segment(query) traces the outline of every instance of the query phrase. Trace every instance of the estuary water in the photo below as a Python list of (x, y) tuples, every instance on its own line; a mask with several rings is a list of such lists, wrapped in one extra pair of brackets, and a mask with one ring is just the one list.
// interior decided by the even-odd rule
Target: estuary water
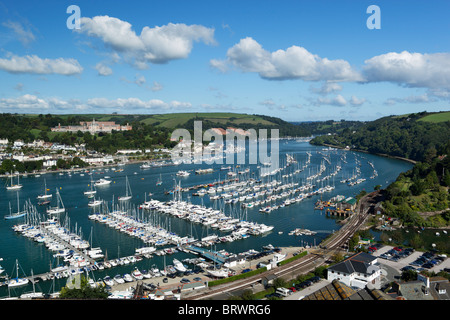
[[(44, 192), (44, 182), (53, 195), (51, 206), (56, 204), (56, 189), (60, 194), (67, 212), (59, 217), (70, 230), (79, 234), (94, 247), (100, 247), (109, 259), (133, 255), (136, 249), (147, 245), (142, 241), (88, 218), (94, 211), (88, 205), (89, 199), (82, 193), (89, 189), (90, 181), (108, 177), (112, 184), (97, 188), (96, 198), (102, 199), (111, 206), (121, 196), (125, 194), (127, 177), (132, 193), (132, 199), (128, 201), (127, 208), (144, 216), (149, 221), (181, 236), (191, 236), (197, 240), (212, 234), (226, 234), (214, 229), (166, 214), (154, 212), (143, 212), (136, 209), (146, 200), (154, 199), (162, 201), (172, 200), (174, 196), (166, 191), (174, 190), (175, 184), (180, 184), (182, 188), (211, 183), (228, 179), (227, 171), (220, 168), (231, 166), (231, 170), (236, 172), (235, 178), (245, 181), (251, 179), (260, 180), (264, 182), (276, 180), (285, 183), (295, 182), (301, 185), (311, 182), (318, 188), (328, 185), (336, 187), (331, 191), (316, 195), (268, 213), (259, 213), (260, 205), (243, 210), (239, 202), (235, 205), (226, 204), (221, 200), (212, 201), (207, 193), (204, 197), (193, 196), (197, 189), (182, 193), (181, 200), (223, 210), (229, 215), (244, 220), (257, 222), (275, 227), (272, 231), (261, 236), (253, 236), (231, 242), (215, 244), (214, 250), (225, 250), (231, 253), (240, 253), (252, 249), (260, 251), (263, 246), (270, 244), (274, 246), (295, 246), (318, 245), (326, 236), (340, 228), (337, 219), (314, 209), (314, 204), (322, 197), (323, 201), (337, 195), (356, 196), (361, 190), (372, 191), (375, 185), (386, 186), (397, 178), (398, 174), (411, 168), (412, 164), (399, 160), (363, 153), (325, 148), (311, 145), (307, 142), (292, 140), (279, 140), (281, 171), (275, 174), (261, 177), (262, 164), (245, 165), (211, 164), (183, 164), (142, 169), (138, 163), (121, 166), (98, 168), (90, 172), (52, 173), (36, 176), (31, 174), (19, 180), (23, 187), (19, 192), (6, 190), (7, 179), (3, 179), (0, 200), (0, 216), (9, 215), (9, 203), (13, 212), (17, 211), (17, 195), (22, 206), (27, 199), (34, 204), (45, 220), (45, 206), (38, 206), (36, 197)], [(8, 220), (0, 218), (0, 264), (5, 270), (1, 275), (16, 276), (16, 258), (19, 263), (19, 276), (45, 273), (57, 264), (52, 252), (42, 243), (38, 243), (14, 231), (12, 226), (23, 222), (23, 218)], [(161, 269), (175, 258), (180, 260), (195, 257), (182, 251), (172, 255), (158, 256), (132, 264), (94, 272), (95, 277), (128, 273), (136, 266), (148, 270), (154, 265)], [(46, 293), (59, 290), (66, 283), (66, 279), (55, 280), (55, 288), (52, 281), (40, 281), (35, 289)], [(31, 285), (8, 291), (7, 285), (0, 287), (0, 297), (15, 296), (31, 291)], [(356, 174), (366, 180), (354, 185), (340, 182)], [(317, 232), (313, 235), (288, 235), (296, 228), (308, 229)], [(212, 168), (214, 172), (207, 174), (194, 174), (198, 168)], [(180, 177), (175, 174), (181, 170), (190, 172), (190, 176)], [(338, 172), (325, 181), (320, 179), (333, 172)], [(287, 155), (295, 161), (287, 167)], [(315, 179), (306, 179), (318, 173)], [(158, 186), (157, 181), (161, 178), (163, 183)]]

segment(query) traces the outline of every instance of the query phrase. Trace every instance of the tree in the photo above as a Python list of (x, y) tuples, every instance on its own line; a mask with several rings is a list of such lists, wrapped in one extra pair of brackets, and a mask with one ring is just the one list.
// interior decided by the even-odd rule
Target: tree
[(286, 281), (284, 279), (280, 278), (275, 278), (277, 279), (274, 279), (273, 283), (273, 287), (277, 288), (284, 287), (287, 285)]
[(413, 281), (417, 280), (417, 272), (413, 270), (404, 270), (401, 275), (401, 279), (405, 281)]
[(83, 275), (80, 275), (80, 283), (79, 287), (70, 288), (66, 286), (61, 289), (59, 298), (64, 299), (105, 299), (108, 297), (108, 293), (106, 291), (104, 286), (93, 288), (89, 285), (87, 278)]

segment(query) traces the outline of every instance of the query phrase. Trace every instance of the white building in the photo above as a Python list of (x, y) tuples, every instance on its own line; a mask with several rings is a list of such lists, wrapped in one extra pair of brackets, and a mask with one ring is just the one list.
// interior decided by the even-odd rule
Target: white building
[(347, 259), (328, 268), (327, 273), (327, 278), (330, 282), (336, 279), (341, 282), (352, 288), (359, 289), (365, 288), (369, 284), (376, 288), (379, 288), (380, 282), (381, 270), (377, 262), (377, 258), (369, 254), (362, 252), (360, 252), (348, 258)]

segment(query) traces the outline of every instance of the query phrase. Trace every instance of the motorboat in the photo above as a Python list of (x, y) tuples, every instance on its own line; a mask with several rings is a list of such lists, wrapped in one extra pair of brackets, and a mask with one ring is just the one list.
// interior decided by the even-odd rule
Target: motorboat
[(121, 284), (125, 283), (125, 281), (123, 277), (119, 274), (115, 275), (117, 276), (113, 276), (115, 277), (113, 278), (115, 282), (119, 283), (117, 284)]
[(114, 281), (111, 277), (107, 275), (107, 276), (104, 277), (103, 280), (105, 284), (109, 286), (113, 286), (114, 285)]
[(179, 272), (186, 272), (187, 270), (185, 266), (184, 268), (184, 265), (177, 259), (173, 259), (173, 265), (175, 269)]
[(140, 272), (138, 268), (135, 268), (132, 273), (132, 276), (137, 280), (142, 280), (144, 277), (142, 273)]
[(190, 172), (181, 170), (177, 172), (176, 175), (177, 176), (186, 177), (190, 175)]
[(110, 184), (111, 182), (110, 180), (104, 179), (102, 178), (98, 180), (94, 183), (94, 186), (105, 186)]
[(133, 279), (130, 274), (126, 273), (127, 274), (124, 274), (123, 278), (125, 281), (126, 282), (132, 282), (133, 280)]

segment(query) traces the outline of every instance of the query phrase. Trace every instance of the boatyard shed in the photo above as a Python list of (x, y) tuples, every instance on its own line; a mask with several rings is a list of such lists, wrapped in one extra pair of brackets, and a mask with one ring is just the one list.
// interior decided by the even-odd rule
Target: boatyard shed
[(338, 201), (336, 206), (338, 210), (343, 210), (354, 211), (356, 208), (357, 201), (356, 199), (352, 197), (349, 197), (345, 199), (339, 202)]
[(237, 265), (245, 263), (246, 259), (245, 255), (241, 254), (237, 255), (234, 255), (230, 257), (225, 260), (224, 265), (227, 268), (229, 268), (237, 266)]

